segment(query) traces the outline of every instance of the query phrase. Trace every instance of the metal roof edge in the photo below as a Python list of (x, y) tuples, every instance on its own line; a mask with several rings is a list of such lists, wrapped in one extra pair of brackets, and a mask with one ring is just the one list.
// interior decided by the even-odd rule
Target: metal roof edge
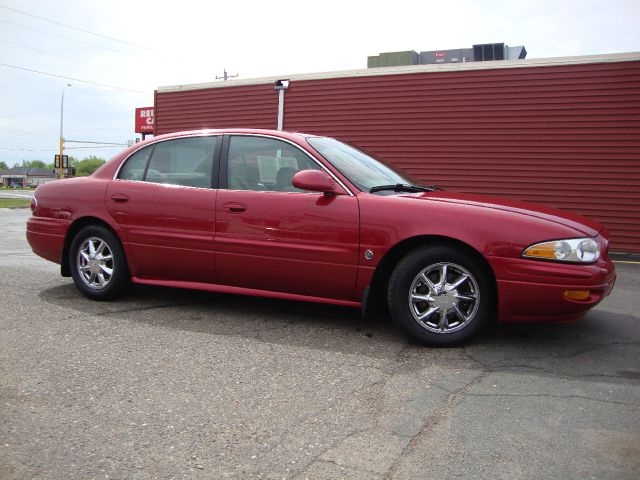
[(369, 68), (351, 70), (274, 76), (246, 79), (238, 79), (225, 81), (165, 86), (158, 87), (157, 92), (168, 92), (187, 91), (204, 89), (267, 84), (273, 84), (278, 80), (286, 79), (292, 81), (316, 80), (358, 77), (381, 76), (433, 72), (444, 72), (474, 70), (482, 70), (567, 65), (640, 61), (640, 52), (629, 52), (627, 53), (605, 54), (582, 56), (546, 58), (535, 59), (513, 60), (417, 65), (391, 67)]

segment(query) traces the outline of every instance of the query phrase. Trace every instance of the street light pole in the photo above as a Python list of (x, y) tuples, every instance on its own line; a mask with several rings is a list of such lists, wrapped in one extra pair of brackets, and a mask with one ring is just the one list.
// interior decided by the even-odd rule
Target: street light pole
[(62, 162), (64, 148), (63, 125), (63, 118), (64, 98), (64, 94), (67, 87), (71, 87), (71, 84), (65, 84), (67, 85), (63, 88), (61, 100), (60, 121), (60, 125), (59, 148), (59, 159), (60, 157), (59, 166), (59, 178), (62, 179), (63, 177), (63, 160)]

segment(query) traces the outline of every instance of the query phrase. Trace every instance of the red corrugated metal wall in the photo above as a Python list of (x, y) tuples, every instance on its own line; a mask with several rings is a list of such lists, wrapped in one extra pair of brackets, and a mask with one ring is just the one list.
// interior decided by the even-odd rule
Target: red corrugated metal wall
[(193, 90), (186, 90), (174, 92), (156, 92), (155, 99), (155, 134), (162, 134), (176, 131), (208, 128), (221, 128), (242, 127), (277, 129), (277, 119), (278, 99), (272, 84)]
[[(285, 100), (285, 129), (334, 136), (352, 143), (414, 174), (427, 183), (434, 183), (450, 190), (503, 196), (537, 202), (573, 211), (601, 221), (611, 231), (612, 249), (619, 251), (640, 252), (640, 61), (436, 72), (292, 81)], [(156, 127), (158, 133), (192, 128), (240, 126), (262, 128), (276, 128), (277, 94), (270, 84), (158, 93), (156, 101)]]

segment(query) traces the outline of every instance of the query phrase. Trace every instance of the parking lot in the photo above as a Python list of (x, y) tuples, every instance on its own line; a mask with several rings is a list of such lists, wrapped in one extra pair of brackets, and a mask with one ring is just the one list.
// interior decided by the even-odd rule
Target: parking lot
[(407, 341), (387, 318), (364, 321), (356, 309), (228, 295), (134, 286), (125, 299), (110, 303), (91, 302), (80, 295), (70, 280), (59, 276), (59, 267), (32, 254), (23, 235), (29, 210), (0, 210), (0, 246), (0, 478), (297, 478), (301, 479), (530, 478), (637, 478), (640, 470), (640, 264), (618, 263), (618, 281), (612, 295), (580, 322), (566, 325), (497, 325), (465, 348), (429, 349)]

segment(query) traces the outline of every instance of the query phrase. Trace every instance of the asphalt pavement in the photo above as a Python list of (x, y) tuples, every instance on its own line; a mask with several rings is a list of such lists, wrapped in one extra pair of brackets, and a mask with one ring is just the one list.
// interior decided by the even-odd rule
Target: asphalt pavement
[(20, 189), (0, 189), (0, 198), (15, 198), (13, 199), (31, 198), (34, 194), (36, 189), (28, 189), (24, 190)]
[(109, 303), (89, 301), (78, 293), (70, 279), (59, 277), (59, 267), (32, 254), (24, 238), (28, 209), (0, 211), (0, 479), (178, 478), (397, 479), (441, 478), (498, 479), (637, 479), (640, 468), (640, 264), (617, 263), (619, 279), (612, 295), (580, 322), (564, 325), (497, 325), (465, 348), (435, 349), (422, 347), (405, 339), (387, 318), (364, 322), (356, 309), (163, 288), (133, 286), (125, 299)]

